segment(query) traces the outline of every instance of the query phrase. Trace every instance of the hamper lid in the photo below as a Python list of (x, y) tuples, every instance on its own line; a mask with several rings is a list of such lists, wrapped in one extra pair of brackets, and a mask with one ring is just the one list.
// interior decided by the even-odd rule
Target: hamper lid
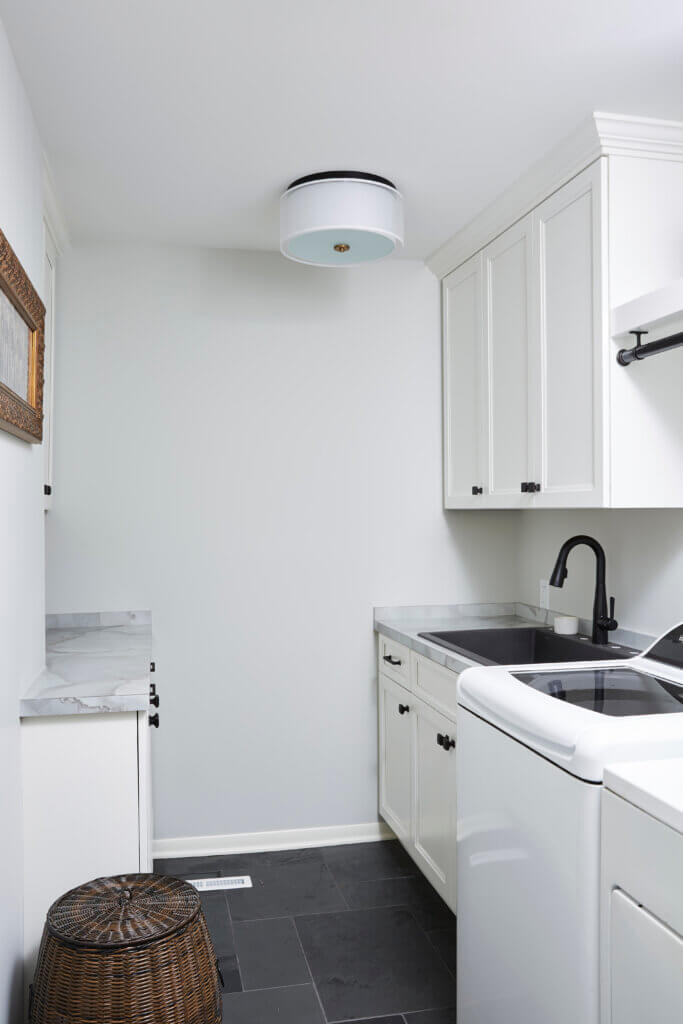
[(134, 874), (95, 879), (71, 890), (57, 900), (50, 908), (47, 915), (47, 929), (54, 937), (71, 945), (104, 948), (113, 948), (133, 945), (158, 939), (183, 927), (198, 913), (200, 902), (197, 890), (180, 879), (154, 874)]

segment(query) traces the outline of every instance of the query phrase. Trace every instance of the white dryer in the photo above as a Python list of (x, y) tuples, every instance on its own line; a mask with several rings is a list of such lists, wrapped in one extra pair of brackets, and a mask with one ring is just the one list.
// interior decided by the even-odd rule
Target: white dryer
[[(458, 971), (458, 1024), (598, 1024), (600, 1017), (600, 851), (604, 769), (609, 763), (683, 756), (683, 625), (678, 625), (643, 654), (626, 661), (508, 668), (482, 666), (466, 670), (459, 679), (458, 743), (456, 748)], [(683, 860), (679, 865), (683, 892)]]
[(602, 829), (601, 961), (602, 1024), (679, 1024), (683, 1019), (683, 758), (612, 765), (604, 773)]

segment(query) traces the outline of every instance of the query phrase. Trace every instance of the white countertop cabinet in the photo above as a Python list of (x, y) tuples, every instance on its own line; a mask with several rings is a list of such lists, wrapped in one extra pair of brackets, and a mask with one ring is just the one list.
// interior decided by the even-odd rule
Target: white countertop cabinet
[[(610, 337), (610, 309), (683, 276), (683, 124), (595, 115), (584, 132), (534, 167), (428, 262), (442, 280), (444, 423), (444, 505), (451, 508), (683, 507), (683, 407), (677, 397), (683, 368), (683, 349), (623, 367), (615, 359), (619, 348), (632, 346), (634, 339)], [(643, 340), (666, 336), (664, 326)]]
[(48, 617), (46, 668), (20, 701), (24, 848), (24, 967), (26, 987), (31, 983), (46, 914), (52, 902), (70, 889), (99, 876), (152, 871), (152, 813), (150, 712), (150, 659), (152, 652), (151, 617), (145, 612), (114, 613)]

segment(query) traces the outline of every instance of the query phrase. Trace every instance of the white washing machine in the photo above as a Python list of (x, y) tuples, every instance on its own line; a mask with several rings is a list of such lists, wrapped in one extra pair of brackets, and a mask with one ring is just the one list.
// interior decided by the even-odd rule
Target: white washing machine
[(607, 763), (683, 756), (683, 623), (658, 640), (646, 653), (626, 661), (518, 668), (475, 667), (460, 675), (456, 782), (457, 792), (458, 1024), (600, 1024), (600, 846), (602, 787)]
[(604, 773), (602, 836), (601, 955), (602, 1024), (680, 1024), (683, 1018), (683, 758), (612, 765)]

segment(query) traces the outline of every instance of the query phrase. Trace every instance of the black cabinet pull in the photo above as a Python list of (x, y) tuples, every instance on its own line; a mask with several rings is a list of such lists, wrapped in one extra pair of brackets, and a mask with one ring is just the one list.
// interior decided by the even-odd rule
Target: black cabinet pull
[(521, 492), (526, 493), (535, 493), (541, 491), (541, 487), (540, 483), (532, 482), (521, 482)]
[(382, 657), (384, 661), (393, 666), (400, 666), (402, 663), (401, 659), (395, 659), (390, 655), (386, 655)]
[(148, 715), (149, 725), (150, 727), (159, 728), (159, 715), (157, 711), (157, 713)]
[(438, 733), (436, 738), (436, 742), (438, 746), (442, 747), (446, 751), (447, 751), (455, 746), (455, 740), (451, 739), (448, 734), (444, 734)]
[(483, 487), (479, 486), (472, 486), (472, 495), (475, 496), (483, 494)]
[(399, 703), (398, 708), (399, 714), (404, 715), (402, 714), (408, 713), (410, 709), (408, 705), (406, 705)]
[(160, 698), (158, 694), (154, 693), (149, 700), (150, 705), (154, 706), (154, 707), (158, 708), (160, 704)]

